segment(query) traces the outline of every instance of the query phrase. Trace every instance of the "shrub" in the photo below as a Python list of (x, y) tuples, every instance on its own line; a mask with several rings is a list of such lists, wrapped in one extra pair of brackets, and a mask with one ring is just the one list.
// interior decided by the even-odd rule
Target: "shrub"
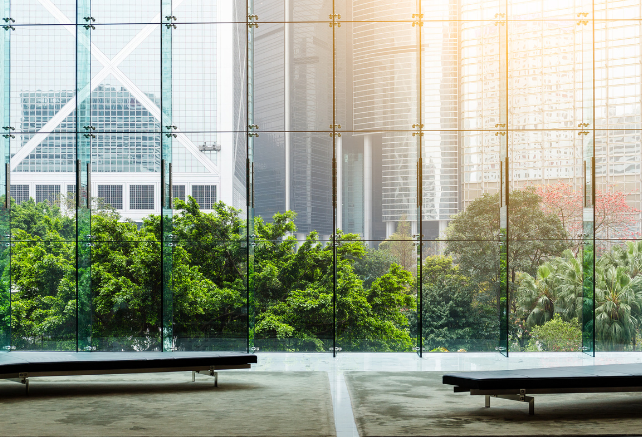
[(536, 326), (532, 329), (532, 335), (527, 348), (528, 351), (579, 351), (581, 348), (581, 342), (582, 336), (580, 326), (577, 319), (573, 319), (569, 322), (562, 321), (560, 314), (555, 314), (553, 319), (542, 325)]

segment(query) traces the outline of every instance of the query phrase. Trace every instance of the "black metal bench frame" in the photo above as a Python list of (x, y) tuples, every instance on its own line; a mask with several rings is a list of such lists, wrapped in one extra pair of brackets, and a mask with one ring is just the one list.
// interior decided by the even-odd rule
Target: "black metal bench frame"
[(455, 393), (468, 392), (472, 395), (478, 395), (485, 396), (485, 407), (490, 409), (490, 401), (491, 397), (529, 403), (529, 414), (534, 415), (534, 395), (543, 394), (598, 393), (613, 393), (642, 392), (642, 364), (633, 364), (563, 367), (500, 371), (467, 372), (455, 374), (447, 374), (443, 376), (443, 384), (454, 385)]
[[(214, 387), (218, 387), (218, 371), (222, 370), (245, 369), (251, 368), (251, 364), (257, 362), (256, 355), (249, 354), (195, 353), (184, 353), (166, 352), (162, 353), (146, 352), (126, 352), (126, 359), (124, 353), (100, 352), (83, 352), (62, 354), (57, 352), (7, 352), (6, 354), (19, 355), (18, 360), (3, 364), (3, 359), (8, 355), (0, 355), (0, 379), (14, 381), (25, 385), (25, 394), (29, 393), (29, 378), (44, 377), (88, 375), (123, 374), (154, 373), (192, 371), (192, 383), (197, 373), (209, 376), (214, 378)], [(64, 359), (56, 360), (56, 355)], [(37, 360), (29, 361), (30, 356)], [(21, 362), (23, 357), (28, 358)], [(112, 355), (114, 360), (109, 360)]]

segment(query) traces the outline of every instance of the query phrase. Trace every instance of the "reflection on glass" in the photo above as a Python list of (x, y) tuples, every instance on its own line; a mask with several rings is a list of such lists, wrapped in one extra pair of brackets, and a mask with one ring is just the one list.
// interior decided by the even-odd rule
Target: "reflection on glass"
[(3, 348), (69, 350), (246, 350), (253, 345), (264, 351), (438, 351), (626, 351), (638, 349), (642, 316), (639, 251), (641, 211), (640, 1), (462, 0), (409, 1), (369, 0), (161, 1), (6, 1), (0, 52), (2, 155), (9, 165), (11, 212), (0, 210), (0, 344)]

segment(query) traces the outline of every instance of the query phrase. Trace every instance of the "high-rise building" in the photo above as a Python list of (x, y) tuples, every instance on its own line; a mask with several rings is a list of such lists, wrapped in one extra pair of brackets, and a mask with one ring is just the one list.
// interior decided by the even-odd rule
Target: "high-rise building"
[[(328, 11), (332, 9), (332, 2), (325, 0), (284, 1), (282, 8), (255, 6), (255, 11), (264, 22), (254, 32), (254, 107), (255, 121), (261, 132), (255, 143), (254, 150), (256, 214), (268, 219), (275, 213), (291, 209), (297, 213), (296, 223), (298, 232), (304, 235), (316, 230), (322, 237), (332, 234), (332, 141), (327, 132), (332, 123), (333, 49), (332, 33), (326, 24)], [(293, 17), (297, 20), (296, 24), (292, 23)]]
[[(118, 210), (122, 217), (139, 221), (151, 213), (160, 214), (161, 130), (168, 128), (161, 126), (162, 86), (170, 86), (166, 78), (161, 86), (159, 43), (161, 39), (160, 28), (151, 15), (142, 21), (152, 23), (130, 33), (111, 33), (109, 10), (96, 7), (94, 11), (101, 25), (92, 38), (91, 54), (97, 62), (91, 64), (93, 79), (89, 87), (78, 93), (75, 89), (76, 65), (73, 51), (75, 34), (64, 26), (51, 30), (61, 42), (54, 47), (56, 62), (49, 66), (56, 71), (48, 75), (34, 67), (43, 56), (38, 50), (50, 48), (50, 44), (36, 45), (26, 36), (12, 40), (12, 53), (25, 53), (26, 46), (36, 51), (32, 56), (16, 56), (11, 65), (11, 122), (16, 131), (11, 143), (12, 195), (19, 202), (30, 198), (55, 200), (57, 196), (75, 192), (76, 181), (75, 172), (77, 130), (91, 137), (91, 196), (101, 198)], [(165, 54), (164, 65), (171, 65), (171, 101), (173, 130), (172, 147), (173, 197), (183, 198), (191, 194), (206, 211), (219, 199), (242, 210), (245, 206), (245, 76), (245, 36), (234, 32), (235, 26), (207, 26), (189, 25), (183, 33), (173, 32), (171, 62)], [(214, 2), (188, 6), (176, 6), (177, 14), (186, 17), (198, 10), (210, 19), (231, 22), (239, 20), (230, 4)], [(66, 21), (73, 11), (61, 10), (52, 3), (44, 3), (36, 9), (43, 18)], [(91, 129), (76, 125), (77, 98), (87, 98)], [(32, 71), (29, 75), (18, 74), (24, 70)], [(160, 13), (150, 7), (149, 14)], [(235, 48), (226, 43), (235, 40)], [(190, 49), (197, 44), (199, 52)], [(229, 105), (232, 100), (242, 104)], [(243, 71), (233, 71), (232, 65)]]

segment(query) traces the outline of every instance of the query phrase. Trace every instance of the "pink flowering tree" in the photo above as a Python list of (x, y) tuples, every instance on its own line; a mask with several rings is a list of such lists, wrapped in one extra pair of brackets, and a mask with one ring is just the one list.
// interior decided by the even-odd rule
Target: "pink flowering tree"
[[(606, 239), (623, 239), (638, 238), (640, 234), (638, 227), (640, 216), (640, 210), (631, 206), (627, 202), (627, 193), (614, 190), (596, 190), (595, 219), (595, 227), (596, 237)], [(553, 184), (541, 185), (536, 186), (537, 193), (542, 198), (541, 207), (545, 212), (557, 214), (570, 238), (577, 238), (583, 229), (582, 216), (582, 191), (574, 189), (571, 185), (562, 182), (558, 182)]]

